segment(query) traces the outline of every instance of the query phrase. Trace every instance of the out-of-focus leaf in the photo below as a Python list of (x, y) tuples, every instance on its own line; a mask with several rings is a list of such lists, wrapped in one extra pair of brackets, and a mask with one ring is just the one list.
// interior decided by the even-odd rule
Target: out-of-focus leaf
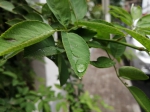
[(15, 8), (13, 4), (12, 3), (7, 1), (1, 0), (0, 3), (0, 7), (8, 11), (13, 12), (14, 7)]
[(127, 88), (129, 89), (129, 90), (132, 94), (136, 100), (141, 106), (142, 108), (143, 106), (143, 108), (146, 112), (150, 112), (150, 100), (143, 91), (136, 87), (132, 86)]
[(106, 57), (100, 57), (96, 60), (98, 61), (92, 61), (89, 63), (98, 68), (106, 68), (111, 67), (115, 65), (115, 62), (112, 60)]
[(140, 19), (142, 16), (142, 10), (140, 6), (134, 6), (134, 3), (131, 7), (131, 10), (130, 10), (133, 21), (134, 20)]
[(150, 78), (146, 75), (144, 74), (146, 73), (144, 73), (140, 70), (134, 67), (128, 66), (124, 66), (120, 68), (119, 69), (119, 76), (126, 79), (131, 80), (146, 80)]

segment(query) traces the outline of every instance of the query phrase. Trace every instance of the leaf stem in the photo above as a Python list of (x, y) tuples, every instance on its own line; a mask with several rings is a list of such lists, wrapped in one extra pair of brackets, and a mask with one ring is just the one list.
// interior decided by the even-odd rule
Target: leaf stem
[[(126, 82), (124, 82), (124, 81), (120, 79), (119, 74), (118, 74), (116, 66), (115, 65), (113, 66), (116, 73), (116, 75), (118, 78), (125, 86), (127, 88)], [(107, 50), (106, 51), (106, 52), (109, 58), (111, 59), (111, 56), (109, 54)]]
[(105, 39), (99, 38), (95, 40), (100, 41), (106, 41), (116, 43), (121, 44), (125, 46), (132, 47), (130, 48), (136, 49), (140, 51), (144, 51), (148, 53), (149, 53), (149, 51), (143, 47), (139, 47), (131, 45), (132, 44), (127, 44), (127, 43), (114, 40), (110, 39)]

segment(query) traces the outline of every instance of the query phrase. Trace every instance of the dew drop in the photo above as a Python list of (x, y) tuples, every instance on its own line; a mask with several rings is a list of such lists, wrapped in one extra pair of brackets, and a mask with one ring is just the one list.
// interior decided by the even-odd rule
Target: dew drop
[(79, 79), (82, 79), (80, 76)]
[(80, 72), (80, 73), (85, 71), (86, 67), (84, 64), (78, 64), (77, 66), (76, 64), (77, 71)]

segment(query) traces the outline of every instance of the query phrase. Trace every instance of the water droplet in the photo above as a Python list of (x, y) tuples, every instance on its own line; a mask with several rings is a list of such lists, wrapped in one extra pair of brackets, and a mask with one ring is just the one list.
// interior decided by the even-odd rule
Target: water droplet
[(86, 67), (84, 64), (79, 64), (77, 65), (76, 65), (78, 73), (79, 71), (80, 73), (85, 71)]
[(79, 79), (82, 79), (80, 76)]

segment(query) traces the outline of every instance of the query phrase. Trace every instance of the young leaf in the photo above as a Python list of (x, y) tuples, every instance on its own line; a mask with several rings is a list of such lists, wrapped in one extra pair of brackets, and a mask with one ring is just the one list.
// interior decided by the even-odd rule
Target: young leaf
[(66, 64), (65, 59), (62, 59), (64, 58), (59, 55), (58, 58), (58, 62), (59, 72), (59, 76), (60, 84), (62, 87), (65, 83), (66, 84), (68, 77), (69, 79), (69, 74), (67, 65)]
[(100, 57), (96, 60), (98, 61), (92, 61), (89, 63), (98, 68), (106, 68), (111, 67), (115, 65), (115, 62), (112, 60), (106, 57)]
[(86, 0), (70, 0), (71, 7), (73, 11), (73, 14), (76, 20), (78, 20), (82, 19), (85, 15), (87, 11), (87, 4)]
[(136, 87), (132, 86), (127, 88), (129, 89), (129, 90), (132, 94), (136, 100), (141, 106), (142, 108), (143, 106), (143, 108), (146, 112), (150, 112), (150, 100), (143, 91)]
[(89, 49), (86, 43), (83, 38), (76, 34), (72, 33), (68, 33), (62, 32), (62, 41), (67, 54), (67, 56), (72, 67), (77, 76), (82, 77), (84, 74), (87, 68), (89, 63), (90, 63), (90, 56)]
[(71, 13), (69, 4), (68, 0), (47, 0), (47, 5), (48, 5), (50, 9), (53, 13), (59, 22), (64, 26), (68, 25), (69, 21), (70, 23), (71, 17)]
[(23, 21), (25, 22), (21, 22), (13, 26), (5, 32), (0, 36), (0, 44), (1, 42), (0, 51), (0, 56), (19, 50), (36, 43), (39, 42), (44, 39), (52, 35), (55, 31), (48, 25), (44, 23), (37, 21)]
[(119, 69), (119, 76), (125, 79), (132, 80), (146, 80), (150, 78), (146, 75), (144, 74), (146, 73), (144, 73), (140, 70), (134, 67), (128, 66), (124, 66), (120, 68)]
[(0, 1), (0, 7), (8, 11), (13, 12), (13, 10), (15, 7), (14, 6), (11, 2), (5, 1), (1, 0), (3, 1)]
[(130, 10), (133, 21), (134, 20), (136, 20), (142, 17), (142, 10), (140, 6), (136, 6), (132, 5), (131, 8), (131, 12)]
[(124, 33), (118, 29), (112, 26), (107, 25), (103, 23), (92, 22), (86, 21), (79, 21), (78, 24), (79, 26), (83, 26), (93, 30), (97, 32), (98, 34), (99, 32), (102, 33), (113, 34), (124, 35)]
[[(110, 49), (111, 53), (115, 58), (119, 58), (121, 55), (122, 57), (122, 55), (124, 52), (126, 48), (126, 46), (120, 44), (114, 43), (110, 43), (109, 46), (110, 44)], [(120, 36), (117, 36), (113, 37), (113, 39), (117, 39), (122, 37)], [(121, 41), (124, 42), (126, 41), (124, 37)]]
[(126, 24), (130, 26), (132, 25), (132, 18), (130, 14), (125, 10), (123, 8), (114, 6), (110, 6), (110, 10), (111, 8), (110, 12), (113, 16), (120, 19)]

